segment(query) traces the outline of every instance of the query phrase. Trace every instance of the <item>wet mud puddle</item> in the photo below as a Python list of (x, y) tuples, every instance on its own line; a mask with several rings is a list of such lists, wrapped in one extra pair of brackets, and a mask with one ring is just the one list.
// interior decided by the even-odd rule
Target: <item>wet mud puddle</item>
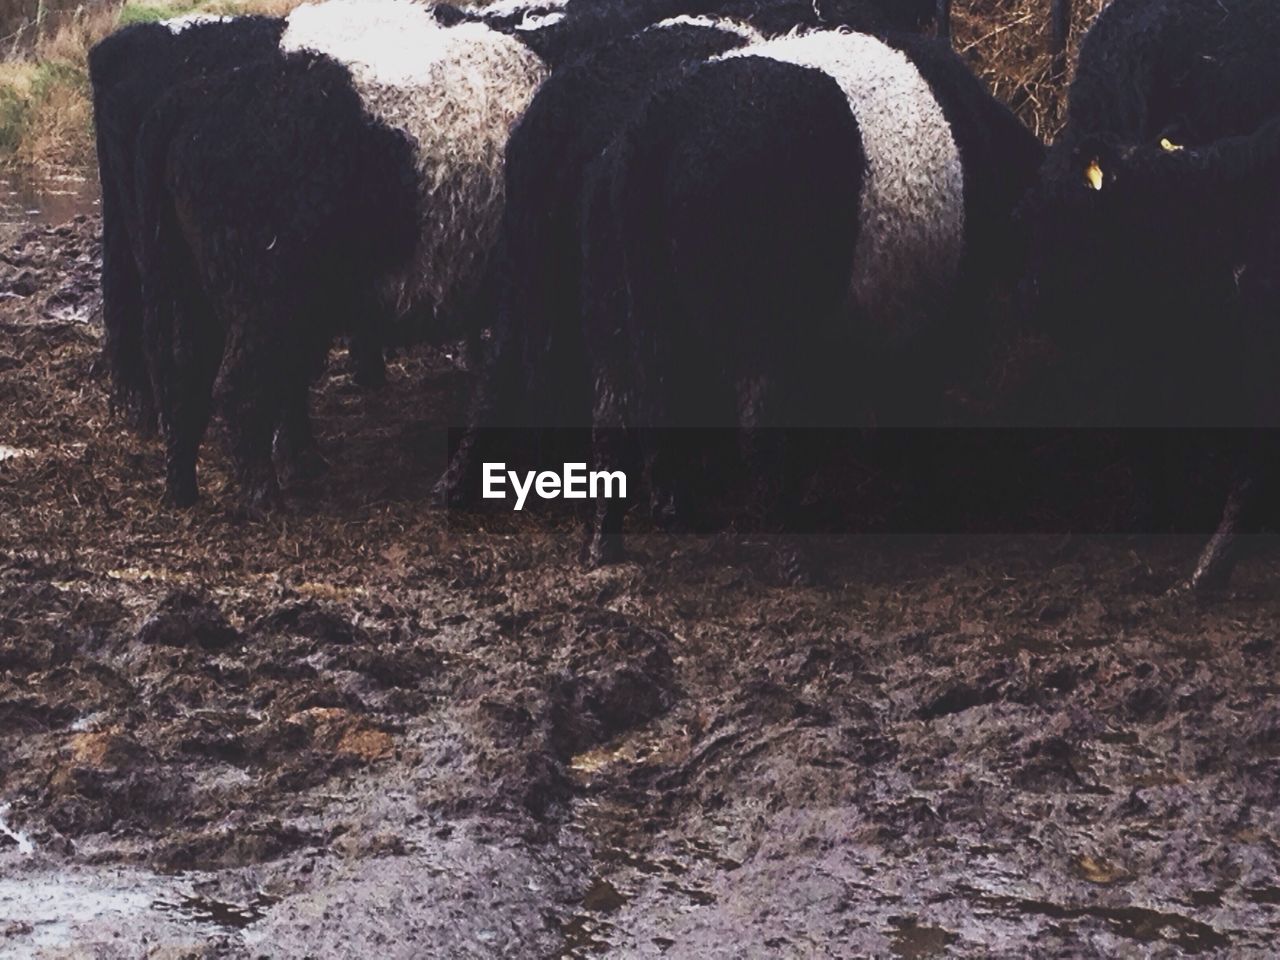
[(6, 842), (0, 845), (12, 845), (16, 847), (18, 854), (29, 855), (34, 852), (34, 847), (30, 839), (23, 833), (9, 826), (6, 819), (9, 813), (9, 805), (0, 805), (0, 837)]
[(59, 225), (82, 215), (91, 215), (99, 212), (100, 202), (99, 187), (95, 180), (67, 175), (36, 182), (10, 176), (0, 176), (0, 239), (9, 231), (16, 233), (33, 225)]
[[(98, 185), (94, 182), (76, 178), (65, 178), (36, 184), (0, 177), (0, 324), (6, 313), (34, 312), (42, 321), (87, 323), (94, 319), (100, 303), (99, 282), (100, 246)], [(0, 445), (0, 462), (22, 455), (25, 451)], [(0, 368), (8, 361), (0, 348)]]

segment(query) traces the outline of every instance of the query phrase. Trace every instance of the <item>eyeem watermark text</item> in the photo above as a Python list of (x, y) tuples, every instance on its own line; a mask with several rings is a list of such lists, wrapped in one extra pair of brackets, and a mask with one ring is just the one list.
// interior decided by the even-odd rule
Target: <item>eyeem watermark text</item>
[(561, 471), (526, 471), (522, 477), (517, 471), (508, 471), (504, 462), (484, 462), (482, 494), (484, 499), (508, 499), (508, 484), (515, 497), (513, 510), (521, 512), (531, 491), (542, 500), (565, 499), (625, 499), (627, 495), (627, 479), (624, 471), (588, 471), (585, 463), (564, 463)]

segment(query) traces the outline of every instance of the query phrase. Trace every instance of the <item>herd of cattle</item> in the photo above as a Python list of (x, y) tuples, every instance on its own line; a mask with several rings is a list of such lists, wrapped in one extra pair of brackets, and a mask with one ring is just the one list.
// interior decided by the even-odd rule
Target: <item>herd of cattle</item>
[[(306, 398), (335, 338), (347, 336), (356, 380), (377, 384), (389, 342), (468, 339), (479, 367), (472, 426), (590, 427), (600, 468), (639, 456), (657, 512), (676, 515), (687, 473), (656, 427), (943, 423), (946, 370), (986, 333), (973, 319), (1002, 297), (1077, 362), (1079, 403), (1049, 413), (1061, 424), (1246, 427), (1259, 431), (1193, 584), (1219, 582), (1231, 568), (1233, 535), (1263, 487), (1266, 427), (1280, 424), (1280, 394), (1272, 388), (1280, 335), (1280, 6), (1272, 0), (1112, 0), (1081, 44), (1065, 128), (1048, 150), (978, 81), (948, 43), (949, 0), (505, 0), (470, 8), (404, 0), (317, 0), (283, 18), (191, 18), (125, 27), (90, 53), (103, 207), (105, 350), (117, 400), (144, 430), (159, 425), (166, 445), (167, 495), (179, 506), (195, 501), (197, 449), (214, 410), (225, 421), (239, 478), (252, 502), (271, 502), (278, 490), (273, 450), (287, 471), (316, 461)], [(479, 428), (460, 444), (441, 486), (452, 499), (476, 490)], [(601, 502), (589, 546), (596, 562), (617, 555), (622, 519), (617, 502)], [(1067, 0), (1054, 0), (1055, 38), (1064, 46)]]

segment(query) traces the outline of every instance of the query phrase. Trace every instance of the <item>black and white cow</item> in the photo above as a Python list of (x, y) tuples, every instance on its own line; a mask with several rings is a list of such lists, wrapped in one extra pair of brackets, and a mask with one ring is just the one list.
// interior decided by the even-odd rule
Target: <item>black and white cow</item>
[[(1280, 117), (1280, 8), (1266, 0), (1116, 0), (1102, 11), (1084, 40), (1070, 95), (1066, 127), (1049, 151), (1038, 186), (1022, 210), (1034, 237), (1028, 286), (1030, 313), (1062, 350), (1068, 371), (1064, 395), (1049, 414), (1068, 425), (1146, 427), (1166, 429), (1277, 426), (1280, 414), (1270, 383), (1274, 379), (1280, 213), (1276, 203), (1274, 118)], [(1235, 526), (1249, 520), (1265, 434), (1254, 434), (1241, 459), (1240, 475), (1223, 523), (1188, 584), (1198, 589), (1223, 582), (1232, 567)]]
[[(141, 293), (133, 239), (137, 231), (133, 186), (137, 132), (146, 115), (175, 84), (280, 54), (279, 41), (287, 22), (281, 18), (186, 15), (155, 23), (133, 24), (113, 33), (90, 50), (89, 65), (102, 196), (104, 252), (102, 277), (105, 333), (104, 353), (115, 399), (145, 433), (153, 427), (154, 414), (141, 346)], [(480, 21), (498, 30), (520, 36), (548, 63), (563, 62), (587, 47), (671, 15), (701, 12), (725, 4), (763, 15), (789, 17), (779, 0), (650, 0), (639, 3), (621, 3), (616, 0), (503, 0), (482, 7), (465, 9), (445, 4), (426, 5), (443, 25)], [(899, 27), (921, 21), (931, 0), (912, 0), (875, 13), (888, 26)], [(380, 353), (371, 347), (358, 351), (357, 379), (374, 382), (381, 378)], [(884, 0), (842, 0), (873, 8), (883, 6)], [(806, 9), (819, 11), (822, 6), (805, 4)]]
[(238, 471), (254, 501), (275, 497), (270, 440), (275, 424), (305, 410), (307, 385), (335, 333), (355, 321), (375, 325), (403, 317), (424, 317), (441, 329), (479, 295), (502, 204), (502, 157), (509, 130), (548, 71), (543, 61), (519, 39), (470, 21), (444, 28), (427, 7), (404, 0), (336, 1), (295, 9), (280, 40), (280, 56), (182, 85), (163, 100), (142, 126), (138, 155), (147, 360), (168, 450), (168, 493), (180, 505), (196, 498), (195, 459), (215, 391), (231, 434)]
[[(113, 397), (142, 432), (151, 433), (155, 419), (154, 401), (143, 349), (141, 283), (138, 264), (140, 238), (135, 190), (138, 133), (145, 118), (175, 86), (265, 59), (280, 60), (288, 52), (279, 45), (288, 22), (283, 18), (212, 16), (193, 14), (153, 23), (134, 24), (118, 30), (95, 45), (88, 56), (102, 197), (104, 252), (102, 274), (105, 365), (111, 379)], [(464, 12), (444, 5), (424, 6), (438, 22), (493, 21), (516, 35), (552, 17), (565, 0), (522, 0), (497, 4), (482, 12)], [(356, 381), (371, 386), (383, 378), (381, 343), (367, 338), (355, 338), (351, 344)], [(280, 429), (306, 436), (310, 428), (305, 420), (297, 423), (285, 420)], [(285, 435), (285, 448), (298, 445)], [(305, 19), (312, 13), (306, 8), (297, 15)]]
[(669, 21), (606, 45), (556, 72), (541, 88), (510, 140), (507, 153), (507, 202), (502, 225), (503, 272), (500, 317), (495, 329), (495, 344), (481, 389), (484, 412), (476, 414), (485, 425), (536, 427), (588, 426), (590, 421), (590, 389), (581, 333), (581, 207), (586, 173), (628, 118), (655, 88), (689, 63), (699, 62), (760, 37), (742, 22), (685, 18)]
[[(1041, 162), (1041, 145), (984, 87), (944, 44), (908, 36), (886, 39), (855, 32), (821, 31), (786, 35), (732, 50), (655, 93), (592, 169), (583, 221), (585, 327), (591, 368), (598, 467), (611, 470), (625, 454), (617, 445), (627, 429), (708, 426), (749, 428), (929, 422), (940, 369), (957, 337), (950, 323), (1014, 244), (1010, 213)], [(650, 494), (661, 512), (678, 517), (696, 480), (663, 441), (664, 432), (642, 450)], [(618, 501), (601, 502), (588, 553), (595, 563), (618, 556), (621, 518)]]
[[(626, 15), (637, 22), (662, 12), (713, 11), (716, 16), (683, 14), (659, 22), (628, 37), (604, 44), (552, 73), (512, 135), (507, 158), (507, 204), (502, 231), (503, 272), (499, 312), (492, 345), (474, 401), (471, 425), (534, 428), (586, 427), (591, 423), (590, 377), (582, 337), (580, 221), (587, 171), (647, 97), (687, 67), (745, 44), (803, 28), (830, 25), (869, 29), (889, 25), (920, 30), (928, 26), (936, 9), (932, 2), (895, 3), (890, 0), (814, 3), (809, 0), (651, 0), (629, 6)], [(439, 490), (447, 501), (459, 504), (475, 497), (478, 490), (477, 430), (465, 434)], [(545, 431), (537, 437), (538, 457), (570, 455), (574, 450), (551, 451)], [(484, 454), (508, 460), (519, 452), (508, 448)], [(567, 10), (580, 9), (592, 0), (571, 0)], [(518, 437), (506, 431), (498, 436), (509, 441)]]
[[(130, 25), (106, 37), (90, 50), (89, 61), (102, 198), (104, 249), (102, 279), (104, 310), (104, 354), (115, 400), (145, 434), (153, 430), (155, 415), (142, 344), (141, 282), (138, 271), (139, 235), (135, 189), (138, 132), (145, 117), (176, 85), (265, 59), (279, 60), (288, 52), (279, 44), (288, 22), (283, 18), (212, 16), (192, 14), (157, 22)], [(423, 5), (440, 24), (483, 22), (518, 36), (532, 36), (538, 25), (563, 19), (564, 0), (506, 0), (475, 12), (443, 5)], [(383, 378), (381, 343), (357, 336), (351, 343), (355, 379), (364, 385), (377, 385)], [(567, 51), (578, 34), (561, 30), (559, 45)], [(306, 434), (309, 426), (286, 421), (280, 428)], [(314, 16), (310, 6), (294, 15), (305, 21)], [(343, 17), (349, 21), (354, 10), (348, 10)]]

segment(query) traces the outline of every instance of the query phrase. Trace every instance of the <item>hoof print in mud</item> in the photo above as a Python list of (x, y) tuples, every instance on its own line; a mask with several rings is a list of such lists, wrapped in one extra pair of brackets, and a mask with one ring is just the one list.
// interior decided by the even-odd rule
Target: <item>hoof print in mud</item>
[(209, 651), (223, 651), (237, 645), (242, 638), (214, 603), (195, 594), (183, 591), (174, 591), (163, 599), (138, 629), (136, 639), (140, 644), (198, 648)]
[(918, 714), (925, 719), (936, 719), (1000, 701), (1006, 697), (1004, 671), (989, 670), (986, 675), (975, 678), (970, 682), (948, 682), (934, 692), (925, 695)]
[(643, 725), (667, 712), (677, 700), (674, 663), (670, 651), (674, 639), (662, 629), (633, 623), (621, 615), (593, 615), (577, 628), (571, 661), (550, 683), (551, 745), (562, 762)]
[(340, 612), (311, 600), (287, 603), (258, 619), (254, 625), (254, 630), (277, 635), (303, 638), (317, 644), (329, 646), (367, 645), (370, 641), (368, 634)]
[(103, 831), (127, 828), (147, 830), (169, 823), (189, 800), (189, 788), (184, 777), (132, 737), (118, 729), (73, 734), (54, 761), (41, 804), (46, 810), (48, 824), (66, 837), (78, 837)]

